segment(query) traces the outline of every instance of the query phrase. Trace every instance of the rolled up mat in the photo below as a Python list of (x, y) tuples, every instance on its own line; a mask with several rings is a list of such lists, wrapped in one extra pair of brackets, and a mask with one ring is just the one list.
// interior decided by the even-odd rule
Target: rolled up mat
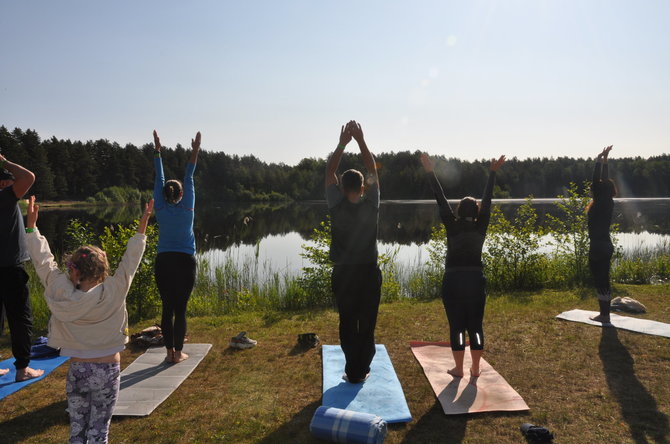
[(387, 431), (387, 424), (381, 417), (367, 413), (357, 412), (325, 406), (320, 406), (316, 411), (310, 423), (310, 431), (315, 437), (339, 443), (354, 443), (379, 444), (384, 441)]

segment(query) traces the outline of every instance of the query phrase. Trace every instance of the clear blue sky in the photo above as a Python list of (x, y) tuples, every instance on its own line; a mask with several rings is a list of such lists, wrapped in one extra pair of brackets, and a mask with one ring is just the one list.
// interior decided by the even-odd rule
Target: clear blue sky
[(204, 149), (255, 155), (263, 160), (293, 164), (305, 157), (325, 157), (335, 147), (340, 125), (350, 119), (360, 120), (372, 151), (420, 150), (468, 159), (489, 158), (502, 153), (518, 157), (557, 156), (590, 157), (606, 145), (614, 144), (613, 157), (638, 155), (647, 156), (670, 152), (670, 1), (567, 0), (349, 1), (121, 1), (107, 2), (69, 1), (6, 1), (0, 3), (0, 125), (35, 129), (42, 136), (78, 140), (100, 139), (139, 145), (151, 141), (151, 131), (156, 128), (166, 146), (187, 145), (197, 130), (202, 130)]

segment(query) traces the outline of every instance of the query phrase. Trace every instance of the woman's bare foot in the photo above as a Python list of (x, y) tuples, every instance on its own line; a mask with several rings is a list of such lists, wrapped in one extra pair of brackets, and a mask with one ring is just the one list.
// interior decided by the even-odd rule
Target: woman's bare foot
[(590, 317), (588, 318), (594, 321), (603, 323), (604, 324), (610, 324), (610, 317), (608, 316), (604, 316), (600, 314), (599, 315)]
[(479, 369), (475, 369), (471, 367), (470, 369), (470, 373), (471, 377), (479, 377), (481, 374), (481, 370)]
[(167, 354), (164, 362), (171, 363), (175, 362), (174, 359), (175, 352), (174, 349), (167, 349)]
[(453, 368), (448, 370), (447, 369), (447, 373), (455, 377), (463, 377), (464, 373), (463, 372), (463, 368), (459, 369), (456, 367)]
[(2, 376), (8, 373), (9, 373), (9, 369), (0, 369), (0, 376)]
[(16, 373), (15, 382), (21, 382), (42, 376), (44, 374), (44, 370), (38, 369), (34, 369), (27, 367), (23, 369), (17, 369)]
[(182, 351), (175, 351), (174, 354), (173, 362), (176, 363), (178, 363), (188, 359), (189, 356), (185, 353)]

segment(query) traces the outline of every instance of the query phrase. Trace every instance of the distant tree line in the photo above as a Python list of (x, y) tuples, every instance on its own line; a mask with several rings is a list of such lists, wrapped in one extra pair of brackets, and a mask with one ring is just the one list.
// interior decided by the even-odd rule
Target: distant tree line
[[(114, 186), (150, 190), (154, 186), (153, 145), (148, 143), (139, 147), (129, 144), (123, 145), (103, 139), (86, 142), (56, 139), (41, 140), (37, 132), (17, 128), (12, 131), (0, 125), (0, 149), (3, 155), (33, 171), (38, 178), (31, 192), (43, 200), (83, 200), (104, 189)], [(203, 151), (200, 155), (196, 172), (196, 184), (199, 201), (323, 200), (323, 181), (327, 152), (323, 158), (305, 158), (295, 166), (264, 162), (252, 155), (230, 155), (223, 152)], [(580, 183), (591, 178), (594, 159), (559, 158), (510, 159), (499, 173), (494, 198), (553, 197), (564, 192), (570, 182)], [(646, 159), (642, 157), (610, 159), (610, 171), (619, 189), (620, 197), (670, 197), (670, 153)], [(418, 160), (419, 151), (380, 152), (380, 147), (371, 147), (378, 164), (383, 199), (427, 199), (433, 197)], [(468, 161), (438, 156), (437, 170), (448, 198), (459, 198), (465, 195), (479, 196), (484, 186), (488, 172), (488, 160)], [(164, 148), (162, 152), (166, 178), (182, 178), (190, 149), (177, 145), (174, 149)], [(344, 154), (340, 171), (350, 168), (363, 168), (354, 143)]]

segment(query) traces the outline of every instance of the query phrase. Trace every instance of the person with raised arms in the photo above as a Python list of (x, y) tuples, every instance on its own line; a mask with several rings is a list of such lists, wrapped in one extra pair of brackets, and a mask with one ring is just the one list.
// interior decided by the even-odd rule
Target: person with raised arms
[(153, 133), (155, 151), (154, 156), (155, 172), (154, 197), (157, 221), (159, 228), (159, 236), (155, 266), (155, 278), (162, 302), (162, 311), (161, 328), (167, 353), (166, 362), (178, 363), (188, 358), (187, 354), (182, 351), (187, 327), (186, 314), (187, 304), (194, 286), (196, 277), (195, 238), (193, 229), (195, 200), (194, 174), (200, 148), (201, 138), (199, 131), (191, 142), (192, 149), (190, 159), (187, 164), (183, 183), (178, 180), (165, 181), (161, 156), (161, 145), (159, 137), (155, 129)]
[[(353, 120), (342, 126), (337, 147), (326, 165), (325, 188), (327, 203), (331, 220), (331, 233), (330, 258), (334, 264), (332, 275), (332, 289), (336, 298), (339, 315), (339, 333), (341, 345), (346, 361), (344, 378), (351, 383), (360, 383), (365, 381), (369, 375), (371, 362), (375, 354), (374, 333), (380, 300), (382, 277), (377, 262), (377, 240), (380, 193), (376, 163), (365, 142), (361, 125)], [(358, 143), (363, 162), (367, 171), (367, 177), (355, 169), (344, 171), (338, 180), (337, 172), (344, 149), (352, 138)]]
[(599, 314), (590, 319), (605, 324), (610, 324), (611, 287), (610, 280), (610, 264), (614, 249), (610, 236), (610, 228), (614, 204), (613, 200), (617, 192), (614, 182), (609, 178), (608, 163), (608, 155), (612, 148), (612, 145), (606, 147), (598, 154), (593, 174), (591, 186), (592, 201), (587, 205), (587, 217), (589, 241), (589, 266), (593, 279), (599, 304)]
[[(14, 365), (16, 370), (15, 381), (19, 382), (38, 377), (45, 373), (40, 369), (29, 368), (33, 322), (28, 283), (29, 277), (22, 264), (30, 259), (25, 246), (25, 234), (22, 214), (18, 202), (27, 192), (36, 180), (34, 174), (25, 168), (10, 161), (0, 154), (0, 310), (4, 307), (10, 332), (12, 353), (15, 360)], [(0, 376), (8, 373), (10, 369), (0, 369)]]
[(39, 233), (36, 225), (40, 208), (35, 203), (35, 197), (31, 196), (28, 204), (26, 235), (27, 248), (39, 279), (44, 287), (44, 297), (51, 314), (49, 322), (48, 346), (60, 349), (60, 355), (72, 357), (66, 381), (66, 391), (70, 424), (70, 443), (108, 442), (109, 426), (120, 388), (120, 354), (128, 340), (128, 316), (126, 308), (126, 298), (144, 251), (146, 243), (146, 229), (153, 207), (153, 200), (146, 204), (135, 235), (129, 239), (125, 252), (114, 274), (110, 275), (109, 265), (106, 253), (98, 247), (90, 245), (80, 247), (72, 253), (66, 261), (67, 272), (61, 271), (52, 254), (46, 238)]
[(450, 341), (455, 363), (455, 367), (447, 371), (454, 377), (462, 377), (464, 373), (463, 366), (466, 342), (464, 337), (467, 330), (472, 360), (470, 375), (477, 378), (480, 374), (480, 362), (484, 347), (483, 318), (486, 298), (485, 281), (481, 256), (490, 218), (490, 211), (493, 188), (495, 183), (496, 173), (505, 162), (505, 155), (490, 163), (489, 174), (482, 199), (479, 205), (474, 197), (465, 197), (460, 201), (455, 215), (445, 196), (441, 185), (435, 174), (435, 162), (424, 152), (420, 158), (438, 205), (440, 216), (446, 229), (447, 239), (447, 250), (445, 270), (442, 285), (442, 298), (450, 328)]

